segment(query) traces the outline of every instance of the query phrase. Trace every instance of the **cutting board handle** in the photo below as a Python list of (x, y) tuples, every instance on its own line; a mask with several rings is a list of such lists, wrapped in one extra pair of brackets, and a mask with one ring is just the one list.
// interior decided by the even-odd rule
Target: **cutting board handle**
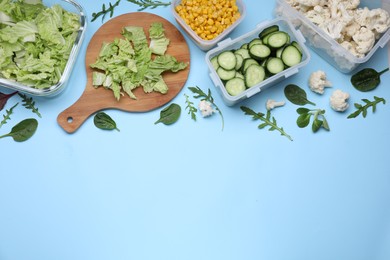
[(82, 95), (75, 103), (60, 113), (57, 118), (58, 123), (66, 132), (70, 133), (74, 133), (86, 120), (89, 117), (96, 112), (101, 109), (100, 107), (95, 104), (89, 95)]

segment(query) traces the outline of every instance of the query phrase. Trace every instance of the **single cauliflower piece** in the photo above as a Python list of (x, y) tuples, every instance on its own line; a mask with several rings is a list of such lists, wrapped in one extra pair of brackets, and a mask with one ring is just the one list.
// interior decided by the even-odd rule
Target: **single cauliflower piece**
[(312, 73), (309, 79), (309, 86), (312, 91), (319, 94), (323, 94), (324, 92), (325, 87), (331, 87), (332, 85), (332, 83), (331, 82), (327, 80), (326, 75), (324, 71), (319, 70)]
[(373, 47), (374, 46), (376, 37), (374, 33), (370, 30), (365, 27), (361, 27), (359, 31), (352, 37), (355, 43), (357, 44), (356, 49), (357, 53), (363, 54), (367, 54)]
[(338, 89), (332, 93), (332, 94), (330, 98), (330, 105), (332, 109), (338, 112), (342, 112), (348, 109), (349, 105), (348, 100), (350, 97), (349, 93), (343, 92), (342, 90)]
[(276, 101), (272, 99), (268, 99), (266, 103), (266, 108), (267, 110), (271, 110), (277, 107), (284, 106), (285, 104), (285, 102), (283, 101)]
[(201, 100), (198, 105), (199, 109), (200, 110), (203, 117), (207, 117), (212, 115), (215, 111), (216, 112), (213, 108), (211, 103), (210, 102), (205, 100)]

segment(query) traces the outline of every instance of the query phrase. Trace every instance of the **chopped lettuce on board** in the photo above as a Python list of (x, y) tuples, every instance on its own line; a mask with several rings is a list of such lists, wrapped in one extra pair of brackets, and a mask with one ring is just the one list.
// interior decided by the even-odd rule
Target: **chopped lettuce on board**
[(19, 82), (25, 85), (40, 89), (47, 88), (58, 83), (64, 70), (77, 35), (80, 26), (79, 17), (77, 14), (67, 11), (58, 4), (49, 7), (44, 5), (42, 0), (0, 0), (0, 77)]
[(101, 47), (97, 60), (89, 66), (95, 70), (92, 75), (93, 81), (93, 86), (96, 88), (102, 86), (113, 91), (114, 97), (119, 101), (124, 91), (131, 99), (137, 99), (133, 92), (134, 89), (142, 86), (145, 93), (156, 92), (164, 94), (168, 93), (168, 87), (161, 75), (166, 71), (177, 72), (186, 68), (188, 64), (183, 62), (179, 62), (176, 58), (166, 53), (167, 47), (170, 41), (165, 36), (163, 25), (157, 22), (150, 25), (149, 32), (150, 44), (148, 44), (148, 40), (144, 31), (143, 27), (135, 26), (127, 26), (121, 29), (123, 38), (117, 38), (113, 41), (108, 43), (104, 42)]

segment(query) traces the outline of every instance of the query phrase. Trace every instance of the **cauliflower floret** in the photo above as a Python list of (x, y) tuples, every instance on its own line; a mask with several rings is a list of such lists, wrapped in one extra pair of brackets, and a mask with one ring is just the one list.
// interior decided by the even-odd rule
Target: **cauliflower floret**
[(353, 41), (357, 44), (356, 49), (357, 53), (364, 54), (368, 53), (373, 47), (375, 43), (375, 34), (370, 30), (365, 27), (361, 27), (359, 31), (352, 37)]
[(297, 2), (301, 5), (308, 6), (306, 7), (322, 6), (328, 1), (325, 0), (299, 0), (295, 1)]
[(272, 99), (268, 99), (266, 103), (266, 108), (267, 110), (271, 110), (277, 107), (284, 106), (285, 104), (285, 102), (283, 101), (276, 101)]
[(311, 10), (304, 14), (310, 21), (317, 25), (322, 24), (323, 24), (330, 19), (330, 12), (328, 8), (324, 8), (321, 6), (316, 6)]
[(353, 41), (345, 41), (341, 43), (341, 46), (345, 48), (347, 50), (352, 54), (358, 58), (360, 58), (364, 57), (364, 54), (358, 53), (356, 50), (357, 44)]
[(342, 112), (348, 109), (349, 106), (348, 101), (348, 100), (350, 97), (349, 93), (343, 92), (342, 90), (338, 89), (332, 93), (332, 94), (330, 98), (330, 105), (332, 109), (338, 112)]
[(212, 106), (212, 105), (209, 101), (203, 100), (201, 100), (198, 106), (201, 113), (203, 117), (207, 117), (212, 115), (215, 111)]
[(389, 14), (386, 10), (382, 9), (379, 8), (370, 10), (366, 7), (364, 8), (358, 9), (355, 13), (355, 21), (361, 26), (373, 31), (374, 33), (378, 35), (385, 32), (390, 26), (390, 18)]
[(310, 75), (309, 82), (309, 86), (312, 91), (319, 94), (323, 94), (324, 92), (325, 87), (330, 87), (332, 86), (331, 82), (326, 79), (326, 75), (324, 71), (319, 70), (314, 72)]

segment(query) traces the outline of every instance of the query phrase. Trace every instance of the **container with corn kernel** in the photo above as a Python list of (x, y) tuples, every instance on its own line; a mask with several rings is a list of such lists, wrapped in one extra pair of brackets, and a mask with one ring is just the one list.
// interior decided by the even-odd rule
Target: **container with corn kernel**
[(228, 35), (244, 18), (246, 14), (245, 6), (242, 0), (172, 0), (171, 9), (174, 16), (179, 25), (184, 29), (199, 48), (206, 51), (209, 50)]

